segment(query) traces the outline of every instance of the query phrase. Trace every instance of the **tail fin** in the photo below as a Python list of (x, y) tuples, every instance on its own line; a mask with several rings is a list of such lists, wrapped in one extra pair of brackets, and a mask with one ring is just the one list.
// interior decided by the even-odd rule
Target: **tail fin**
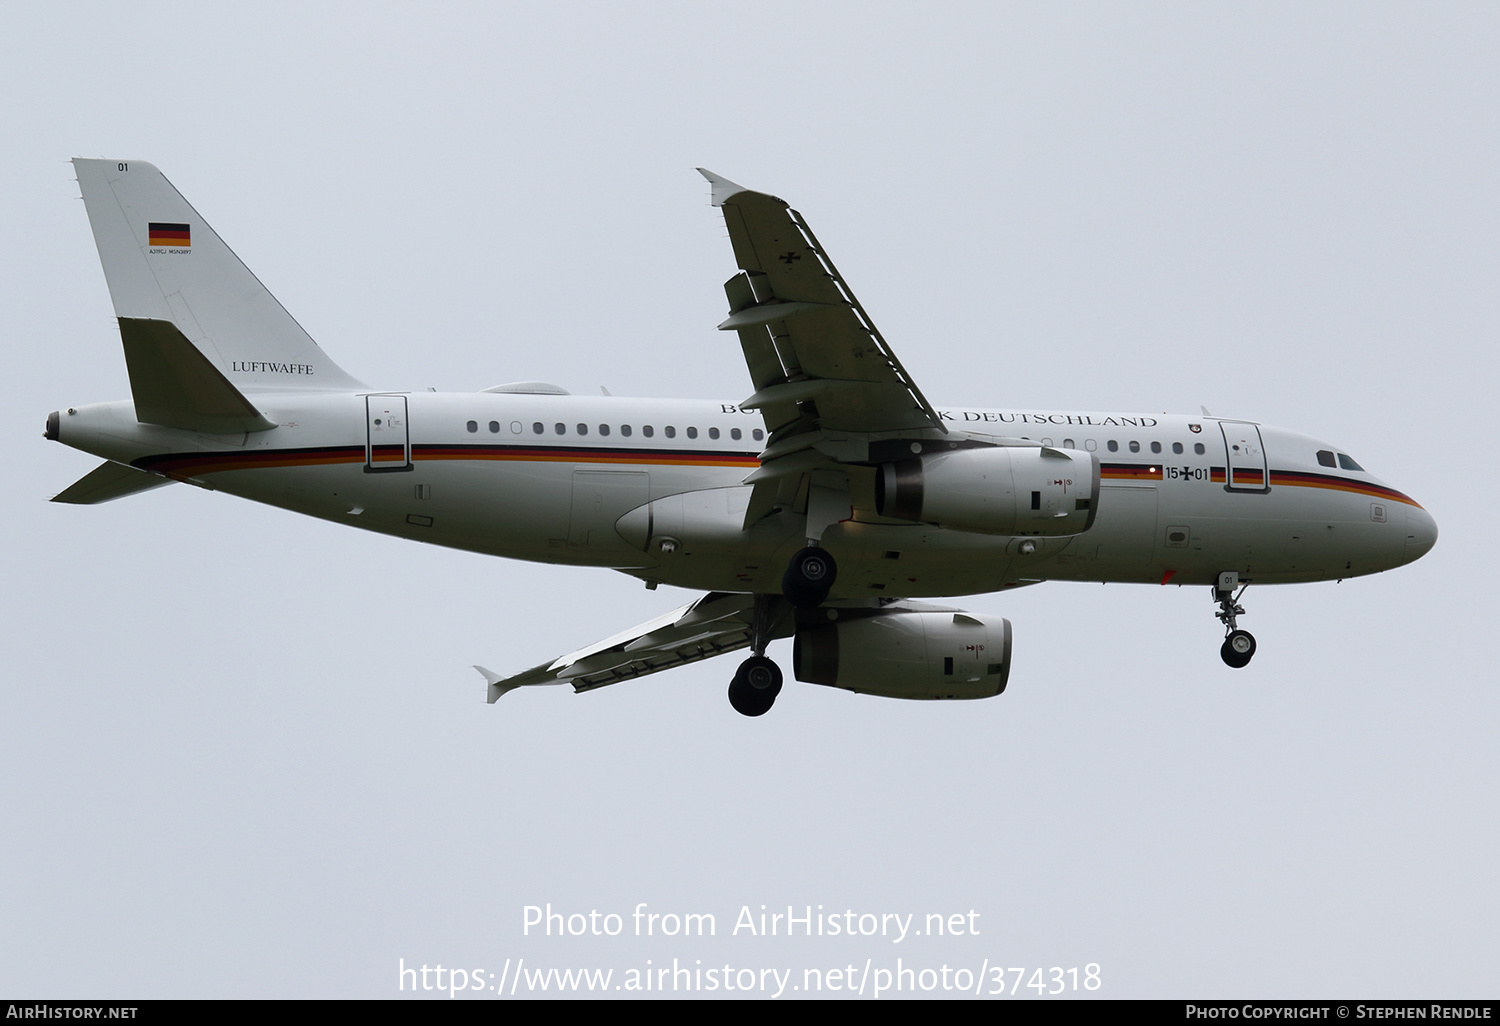
[(355, 390), (365, 387), (333, 362), (154, 166), (143, 162), (81, 159), (73, 161), (117, 317), (169, 321), (235, 387), (246, 392), (297, 390)]

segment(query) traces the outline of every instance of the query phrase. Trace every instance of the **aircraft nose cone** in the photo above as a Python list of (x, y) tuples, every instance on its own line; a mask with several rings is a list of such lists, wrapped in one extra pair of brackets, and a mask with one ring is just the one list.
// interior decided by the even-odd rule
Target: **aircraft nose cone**
[(1427, 553), (1436, 543), (1438, 532), (1434, 519), (1424, 510), (1417, 508), (1408, 508), (1407, 517), (1407, 535), (1405, 549), (1406, 562), (1414, 561)]

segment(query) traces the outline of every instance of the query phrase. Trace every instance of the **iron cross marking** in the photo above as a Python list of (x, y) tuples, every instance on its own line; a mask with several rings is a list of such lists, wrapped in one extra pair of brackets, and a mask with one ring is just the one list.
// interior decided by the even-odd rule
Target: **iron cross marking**
[(801, 259), (801, 255), (791, 251), (778, 258), (790, 266), (794, 263), (793, 262)]

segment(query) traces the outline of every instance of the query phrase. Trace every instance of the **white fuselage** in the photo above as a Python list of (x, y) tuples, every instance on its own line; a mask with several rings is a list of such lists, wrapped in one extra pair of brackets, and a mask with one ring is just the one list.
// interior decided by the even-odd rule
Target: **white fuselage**
[[(439, 545), (525, 560), (615, 568), (650, 581), (713, 591), (776, 593), (787, 561), (807, 540), (806, 519), (792, 507), (742, 527), (764, 439), (760, 416), (729, 403), (536, 394), (534, 393), (255, 393), (255, 403), (276, 428), (247, 434), (211, 435), (138, 423), (131, 401), (77, 408), (61, 415), (58, 440), (90, 453), (161, 475), (329, 520)], [(1418, 504), (1359, 469), (1333, 446), (1284, 430), (1202, 416), (1052, 413), (939, 408), (950, 437), (929, 444), (998, 440), (1094, 452), (1102, 469), (1097, 515), (1091, 529), (1074, 536), (1029, 539), (960, 532), (876, 514), (874, 467), (850, 466), (852, 517), (823, 531), (822, 543), (845, 566), (832, 596), (835, 601), (980, 593), (1042, 580), (1208, 584), (1223, 570), (1258, 583), (1304, 582), (1374, 573), (1407, 563), (1428, 551), (1437, 536), (1433, 520)]]

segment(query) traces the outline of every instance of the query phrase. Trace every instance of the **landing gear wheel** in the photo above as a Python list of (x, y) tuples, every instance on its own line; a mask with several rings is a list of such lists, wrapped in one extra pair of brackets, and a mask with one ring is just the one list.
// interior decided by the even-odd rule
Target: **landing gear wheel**
[(783, 674), (773, 660), (763, 656), (752, 656), (742, 663), (729, 686), (728, 695), (732, 707), (743, 716), (761, 716), (771, 708), (782, 687)]
[(781, 692), (783, 681), (783, 673), (774, 661), (764, 656), (751, 656), (742, 663), (736, 674), (736, 679), (743, 680), (749, 687), (758, 692), (768, 693), (773, 698)]
[(830, 553), (820, 547), (810, 546), (798, 551), (792, 559), (783, 577), (783, 594), (792, 605), (799, 608), (816, 608), (827, 598), (837, 577), (837, 565)]
[(1242, 630), (1234, 630), (1226, 638), (1221, 649), (1221, 657), (1226, 664), (1233, 668), (1242, 668), (1248, 664), (1256, 651), (1256, 643), (1254, 637), (1249, 632)]

